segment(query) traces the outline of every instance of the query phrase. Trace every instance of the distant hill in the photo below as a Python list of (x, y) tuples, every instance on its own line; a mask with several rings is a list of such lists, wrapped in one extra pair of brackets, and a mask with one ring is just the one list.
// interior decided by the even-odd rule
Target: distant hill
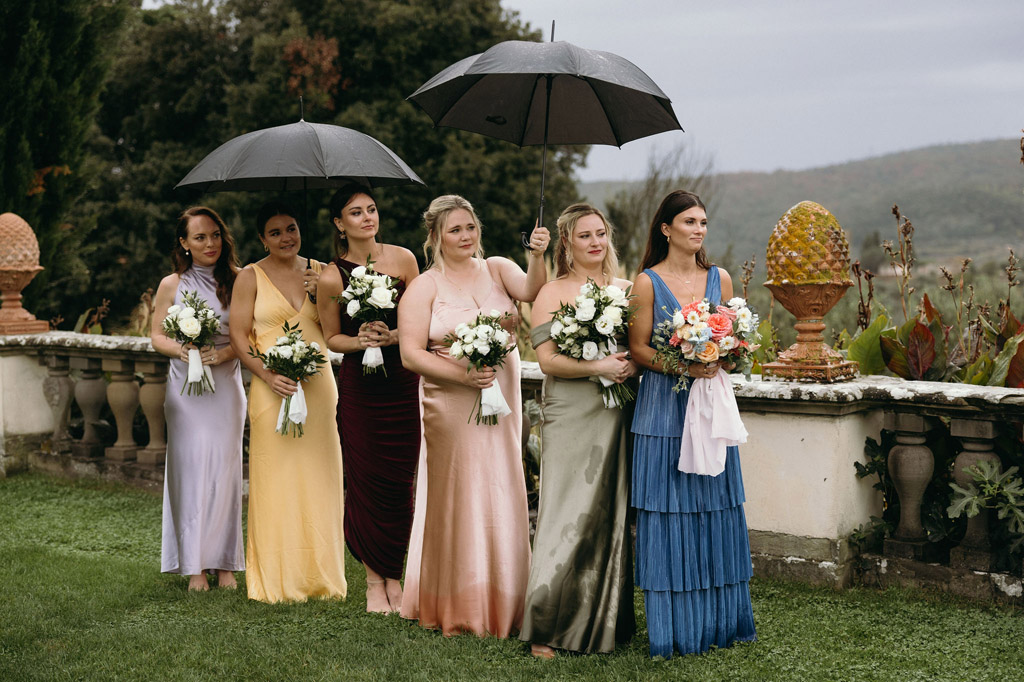
[[(805, 171), (779, 171), (768, 173), (731, 173), (719, 175), (719, 193), (714, 214), (710, 216), (709, 251), (720, 259), (731, 243), (731, 266), (756, 253), (758, 269), (762, 271), (766, 244), (777, 220), (792, 206), (803, 200), (813, 200), (831, 210), (847, 233), (853, 259), (860, 257), (864, 239), (876, 231), (882, 239), (895, 240), (895, 221), (890, 208), (896, 203), (915, 226), (914, 245), (920, 262), (949, 262), (968, 255), (979, 261), (1005, 260), (1007, 246), (1013, 246), (1019, 255), (1024, 249), (1024, 167), (1020, 163), (1019, 140), (1011, 139), (975, 143), (935, 146)], [(580, 193), (599, 205), (628, 183), (596, 182), (580, 184)]]

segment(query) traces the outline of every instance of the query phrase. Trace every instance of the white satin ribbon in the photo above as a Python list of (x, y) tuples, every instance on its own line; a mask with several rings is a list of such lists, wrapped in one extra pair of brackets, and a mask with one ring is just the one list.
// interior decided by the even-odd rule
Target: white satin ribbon
[(362, 365), (369, 368), (376, 368), (382, 365), (384, 362), (383, 354), (379, 347), (369, 347), (364, 350), (362, 362)]
[(301, 382), (297, 385), (297, 392), (293, 395), (282, 400), (276, 427), (277, 432), (281, 430), (286, 417), (291, 423), (298, 424), (304, 424), (307, 416), (307, 406)]
[(201, 355), (199, 350), (191, 347), (188, 351), (188, 360), (187, 383), (201, 383), (205, 374), (205, 376), (211, 391), (215, 391), (215, 384), (210, 366), (202, 364)]
[(492, 416), (502, 417), (512, 413), (505, 399), (497, 382), (497, 380), (488, 387), (481, 390), (481, 400), (480, 415), (483, 417)]
[(687, 473), (717, 476), (725, 470), (727, 447), (746, 443), (748, 434), (741, 419), (731, 383), (726, 373), (720, 371), (710, 378), (696, 378), (690, 388), (677, 470)]

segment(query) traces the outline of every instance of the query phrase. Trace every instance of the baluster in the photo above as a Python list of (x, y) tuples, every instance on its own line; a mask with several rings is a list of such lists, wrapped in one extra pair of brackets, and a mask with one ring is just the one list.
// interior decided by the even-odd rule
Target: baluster
[(69, 362), (70, 367), (81, 371), (81, 375), (74, 387), (74, 398), (83, 415), (84, 429), (81, 439), (72, 443), (71, 449), (74, 456), (89, 458), (103, 456), (103, 447), (96, 431), (96, 427), (102, 407), (106, 399), (106, 383), (102, 376), (102, 363), (98, 358), (80, 357), (70, 357)]
[[(1001, 465), (998, 455), (994, 451), (994, 439), (996, 435), (995, 423), (987, 420), (976, 420), (953, 418), (951, 422), (951, 435), (960, 439), (964, 449), (957, 457), (954, 464), (954, 477), (958, 485), (965, 488), (974, 483), (973, 477), (966, 470), (981, 461), (989, 461)], [(966, 533), (959, 546), (952, 549), (950, 553), (950, 564), (954, 567), (980, 571), (991, 571), (995, 557), (991, 550), (991, 543), (989, 533), (989, 510), (983, 509), (974, 517), (968, 519)]]
[(106, 448), (105, 454), (108, 459), (123, 461), (135, 459), (138, 448), (134, 441), (132, 431), (135, 413), (139, 403), (139, 386), (135, 381), (133, 361), (124, 359), (103, 359), (102, 366), (104, 370), (111, 372), (111, 381), (107, 388), (107, 399), (115, 418), (117, 429), (117, 439), (113, 446)]
[(48, 375), (43, 384), (43, 392), (52, 413), (54, 428), (51, 438), (50, 452), (55, 453), (66, 451), (69, 447), (70, 441), (70, 436), (68, 432), (68, 424), (71, 402), (74, 389), (74, 384), (69, 375), (70, 364), (68, 356), (46, 355), (45, 362), (48, 369)]
[(888, 458), (888, 469), (899, 498), (901, 511), (899, 523), (893, 537), (885, 539), (883, 553), (889, 556), (927, 561), (935, 558), (935, 552), (923, 527), (921, 512), (924, 493), (931, 479), (934, 468), (934, 456), (925, 444), (927, 432), (933, 427), (923, 415), (896, 412), (885, 414), (885, 427), (896, 432), (896, 444), (890, 451)]
[(163, 464), (166, 459), (165, 421), (164, 404), (167, 379), (167, 361), (159, 360), (155, 361), (139, 361), (135, 363), (136, 370), (143, 373), (143, 383), (139, 392), (139, 400), (148, 425), (149, 443), (137, 452), (137, 456), (140, 463), (156, 465)]

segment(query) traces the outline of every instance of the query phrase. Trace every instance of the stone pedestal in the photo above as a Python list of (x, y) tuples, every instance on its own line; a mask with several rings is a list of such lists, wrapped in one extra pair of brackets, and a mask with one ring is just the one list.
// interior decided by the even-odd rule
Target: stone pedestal
[(68, 432), (68, 424), (69, 410), (73, 394), (74, 384), (69, 375), (70, 363), (66, 356), (51, 355), (46, 357), (46, 365), (49, 373), (43, 383), (43, 391), (53, 416), (54, 427), (51, 438), (50, 447), (51, 452), (60, 452), (70, 448), (70, 436)]
[(71, 448), (73, 456), (81, 458), (102, 457), (103, 447), (97, 434), (96, 427), (107, 394), (106, 383), (102, 376), (102, 364), (100, 358), (72, 357), (69, 362), (71, 368), (81, 370), (81, 376), (74, 386), (74, 397), (83, 415), (84, 429), (81, 439), (73, 442)]
[(888, 469), (900, 502), (900, 519), (894, 535), (884, 541), (883, 551), (886, 556), (927, 561), (935, 558), (935, 548), (928, 540), (921, 521), (921, 508), (924, 493), (931, 479), (934, 468), (934, 457), (929, 448), (925, 446), (926, 434), (932, 427), (927, 418), (919, 414), (905, 413), (886, 413), (886, 428), (896, 431), (896, 445), (891, 449), (888, 459)]
[[(959, 486), (964, 487), (975, 484), (973, 478), (967, 470), (983, 460), (1000, 464), (999, 458), (994, 451), (995, 425), (992, 421), (984, 420), (954, 419), (951, 422), (951, 435), (960, 439), (964, 449), (957, 457), (954, 464), (954, 477)], [(950, 551), (950, 563), (952, 567), (981, 571), (991, 571), (994, 565), (995, 556), (991, 549), (989, 530), (990, 512), (983, 508), (977, 515), (967, 520), (967, 529), (961, 544)]]
[(106, 458), (122, 461), (135, 459), (138, 448), (133, 438), (132, 429), (136, 410), (139, 405), (139, 387), (134, 378), (134, 362), (129, 360), (112, 359), (102, 361), (103, 370), (111, 372), (111, 381), (107, 387), (107, 400), (114, 415), (117, 429), (117, 439), (114, 445), (106, 448), (105, 452)]
[(164, 361), (137, 361), (135, 365), (136, 370), (143, 373), (143, 384), (139, 391), (139, 401), (147, 421), (149, 434), (149, 443), (137, 452), (138, 463), (158, 465), (164, 463), (166, 458), (166, 446), (164, 405), (167, 382), (167, 371), (168, 363)]

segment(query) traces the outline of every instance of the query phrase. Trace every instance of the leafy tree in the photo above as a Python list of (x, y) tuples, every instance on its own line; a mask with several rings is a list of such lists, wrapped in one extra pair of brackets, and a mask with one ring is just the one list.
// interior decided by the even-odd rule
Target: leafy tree
[(91, 171), (84, 149), (99, 103), (99, 96), (112, 55), (110, 47), (117, 44), (121, 26), (131, 6), (129, 0), (34, 0), (25, 2), (6, 2), (0, 5), (0, 34), (5, 54), (4, 76), (0, 83), (0, 196), (4, 197), (2, 210), (18, 213), (34, 228), (40, 244), (41, 264), (45, 268), (25, 291), (26, 305), (42, 318), (57, 314), (63, 294), (82, 292), (87, 284), (87, 274), (78, 249), (90, 223), (69, 222), (68, 210), (85, 188)]
[[(507, 143), (464, 132), (440, 128), (404, 98), (446, 65), (507, 39), (538, 39), (496, 0), (457, 0), (448, 4), (425, 0), (330, 0), (313, 4), (296, 0), (228, 0), (215, 4), (193, 0), (181, 0), (155, 10), (134, 12), (111, 75), (90, 148), (93, 162), (102, 170), (78, 211), (105, 226), (90, 238), (88, 258), (94, 274), (90, 296), (111, 298), (111, 318), (121, 321), (146, 287), (154, 287), (167, 268), (175, 216), (186, 206), (199, 201), (219, 210), (233, 229), (243, 262), (263, 256), (251, 224), (258, 205), (271, 196), (237, 192), (206, 195), (172, 189), (190, 168), (221, 143), (249, 131), (297, 121), (299, 94), (305, 101), (305, 120), (347, 126), (374, 136), (401, 156), (428, 183), (428, 188), (402, 187), (379, 190), (383, 239), (419, 251), (424, 239), (420, 217), (431, 197), (450, 192), (463, 194), (474, 204), (484, 224), (484, 243), (488, 253), (521, 256), (518, 232), (532, 226), (539, 197), (540, 148), (519, 149)], [(574, 169), (584, 161), (586, 148), (561, 148), (548, 154), (548, 206), (560, 207), (575, 199)], [(304, 227), (304, 254), (329, 260), (333, 230), (325, 216), (330, 191), (309, 191), (310, 225)], [(284, 196), (299, 211), (301, 195)]]

